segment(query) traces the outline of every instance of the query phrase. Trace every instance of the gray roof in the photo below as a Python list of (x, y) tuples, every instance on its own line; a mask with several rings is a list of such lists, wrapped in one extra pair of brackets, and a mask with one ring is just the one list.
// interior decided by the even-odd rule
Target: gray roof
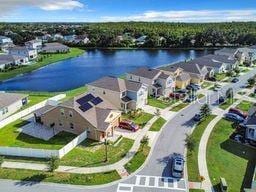
[(160, 79), (167, 79), (171, 76), (166, 74), (162, 72), (161, 73), (159, 76)]
[(173, 65), (178, 68), (182, 68), (185, 72), (192, 73), (200, 75), (205, 75), (203, 71), (202, 70), (203, 66), (199, 66), (197, 63), (193, 61), (188, 61), (190, 62), (180, 62)]
[(17, 60), (23, 59), (26, 57), (15, 55), (0, 55), (0, 65), (6, 64), (13, 63)]
[(253, 115), (248, 117), (246, 121), (245, 125), (256, 125), (256, 115), (255, 114)]
[(60, 43), (45, 43), (42, 49), (42, 51), (47, 51), (45, 52), (49, 51), (53, 51), (64, 50), (68, 50), (69, 48), (69, 47)]
[(36, 114), (36, 116), (40, 116), (50, 110), (56, 107), (51, 105), (47, 105), (43, 107), (38, 109), (39, 110), (34, 111), (34, 114)]
[(24, 94), (8, 93), (0, 92), (0, 108), (7, 107), (12, 104), (18, 101), (23, 99), (24, 98), (28, 97), (29, 96)]
[(254, 46), (250, 46), (251, 49), (256, 49), (256, 45), (252, 45)]
[(128, 90), (133, 91), (137, 91), (141, 88), (142, 84), (137, 82), (134, 82), (118, 78), (109, 76), (105, 76), (107, 77), (104, 77), (88, 84), (89, 85), (96, 87), (97, 87), (114, 91), (118, 92), (122, 92)]
[(9, 40), (9, 37), (3, 36), (0, 35), (0, 39), (7, 39), (8, 38)]
[(15, 46), (13, 47), (12, 47), (8, 50), (13, 51), (28, 51), (32, 49), (30, 49), (25, 46)]
[(177, 76), (176, 80), (181, 81), (187, 81), (191, 79), (190, 75), (187, 73), (182, 72), (179, 76)]
[(211, 60), (220, 62), (230, 64), (235, 64), (236, 62), (237, 61), (233, 58), (228, 57), (230, 56), (222, 55), (216, 55), (211, 54), (201, 57), (204, 58), (211, 59)]
[(221, 53), (233, 55), (237, 52), (237, 49), (231, 48), (223, 48), (214, 52), (217, 54), (221, 54)]
[(201, 57), (199, 58), (195, 59), (189, 63), (192, 64), (197, 64), (201, 66), (211, 67), (216, 68), (220, 68), (223, 64), (223, 63), (212, 59), (209, 57), (210, 58), (206, 57)]
[(146, 78), (151, 79), (157, 78), (157, 77), (160, 72), (160, 70), (156, 69), (151, 69), (146, 67), (143, 67), (139, 68), (133, 71), (127, 73), (130, 74)]

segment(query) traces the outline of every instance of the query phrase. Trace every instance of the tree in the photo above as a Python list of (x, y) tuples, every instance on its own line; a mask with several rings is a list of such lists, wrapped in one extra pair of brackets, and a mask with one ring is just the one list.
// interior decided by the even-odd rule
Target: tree
[(59, 161), (60, 163), (59, 159), (55, 156), (52, 156), (50, 159), (49, 164), (49, 168), (50, 172), (52, 172), (59, 167)]
[(255, 79), (256, 78), (250, 78), (249, 80), (248, 78), (248, 83), (250, 87), (254, 86), (256, 82)]
[(208, 104), (204, 104), (201, 108), (200, 111), (200, 115), (201, 113), (202, 117), (206, 117), (210, 115), (211, 113), (211, 109), (209, 105)]
[(185, 145), (187, 148), (189, 152), (190, 150), (190, 152), (194, 150), (195, 146), (195, 139), (190, 135), (186, 134)]
[(148, 136), (144, 136), (140, 142), (143, 147), (146, 145), (148, 145), (149, 141), (149, 140)]

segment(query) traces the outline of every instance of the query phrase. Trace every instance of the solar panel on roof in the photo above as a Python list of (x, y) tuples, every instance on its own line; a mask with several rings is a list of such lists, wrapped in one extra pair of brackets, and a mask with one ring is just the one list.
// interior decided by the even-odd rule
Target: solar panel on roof
[(91, 99), (95, 99), (95, 98), (92, 94), (88, 94), (84, 96), (83, 97), (76, 100), (76, 102), (80, 104), (81, 105), (82, 105), (87, 102), (93, 100)]
[(79, 106), (80, 110), (82, 110), (84, 112), (92, 108), (92, 105), (88, 103), (84, 103), (83, 105)]
[(95, 105), (99, 105), (98, 104), (104, 101), (99, 97), (97, 97), (94, 99), (90, 101)]

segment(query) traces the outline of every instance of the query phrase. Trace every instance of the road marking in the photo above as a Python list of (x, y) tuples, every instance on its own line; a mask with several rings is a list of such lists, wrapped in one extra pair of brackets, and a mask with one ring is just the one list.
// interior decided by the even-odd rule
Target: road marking
[(133, 190), (133, 186), (135, 186), (131, 184), (119, 183), (117, 190), (117, 192), (132, 192)]

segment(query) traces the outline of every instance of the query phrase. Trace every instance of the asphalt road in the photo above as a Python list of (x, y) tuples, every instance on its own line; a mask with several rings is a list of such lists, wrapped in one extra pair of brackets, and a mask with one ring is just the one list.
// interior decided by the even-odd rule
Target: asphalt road
[[(142, 192), (146, 191), (151, 192), (164, 192), (185, 191), (185, 181), (183, 180), (178, 181), (170, 179), (170, 166), (168, 163), (169, 156), (174, 153), (184, 153), (185, 145), (184, 147), (186, 134), (190, 132), (194, 125), (192, 118), (200, 109), (200, 107), (206, 100), (205, 98), (199, 101), (201, 102), (196, 102), (183, 110), (170, 120), (163, 129), (156, 143), (148, 162), (144, 168), (136, 174), (137, 175), (120, 182), (120, 184), (109, 185), (102, 187), (91, 188), (80, 186), (76, 186), (45, 183), (24, 183), (7, 180), (0, 180), (1, 191), (8, 192), (49, 192), (47, 191), (55, 192), (59, 191), (66, 192), (81, 192), (79, 191), (88, 192)], [(221, 92), (225, 93), (228, 88), (232, 88), (235, 92), (239, 91), (249, 78), (256, 74), (256, 69), (238, 78), (241, 80), (237, 83), (231, 83), (222, 88)], [(207, 102), (211, 107), (215, 107), (218, 99), (218, 92), (212, 92), (207, 98)], [(168, 182), (164, 183), (165, 178)]]

